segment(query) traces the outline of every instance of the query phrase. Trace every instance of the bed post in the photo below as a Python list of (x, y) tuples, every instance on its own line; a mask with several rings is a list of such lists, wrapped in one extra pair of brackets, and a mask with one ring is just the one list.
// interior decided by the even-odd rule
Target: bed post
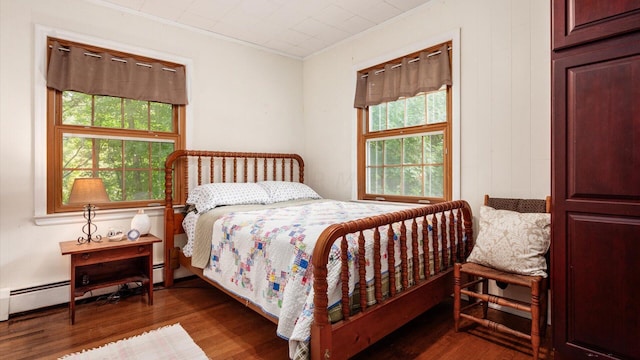
[[(314, 251), (312, 258), (313, 269), (314, 273), (314, 281), (313, 285), (314, 291), (314, 320), (311, 329), (311, 360), (331, 359), (332, 343), (332, 326), (329, 321), (328, 308), (328, 286), (327, 275), (328, 273), (326, 261), (330, 247), (323, 248), (318, 246)], [(335, 224), (326, 228), (319, 237), (319, 239), (337, 239), (341, 234), (336, 233), (342, 229), (339, 225)]]
[(183, 155), (184, 151), (175, 151), (167, 157), (165, 164), (165, 189), (164, 232), (164, 286), (167, 287), (172, 286), (174, 282), (174, 271), (176, 260), (174, 256), (174, 237), (175, 231), (174, 226), (175, 216), (173, 206), (173, 184), (172, 180), (173, 176), (173, 164), (176, 159)]

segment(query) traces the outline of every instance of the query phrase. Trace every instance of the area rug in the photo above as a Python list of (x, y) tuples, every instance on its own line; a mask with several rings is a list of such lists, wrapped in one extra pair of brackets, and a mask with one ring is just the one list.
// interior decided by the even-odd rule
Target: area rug
[(93, 349), (66, 355), (60, 359), (70, 360), (99, 359), (152, 359), (156, 360), (169, 359), (209, 359), (199, 346), (193, 341), (189, 335), (180, 324), (174, 324), (154, 330)]

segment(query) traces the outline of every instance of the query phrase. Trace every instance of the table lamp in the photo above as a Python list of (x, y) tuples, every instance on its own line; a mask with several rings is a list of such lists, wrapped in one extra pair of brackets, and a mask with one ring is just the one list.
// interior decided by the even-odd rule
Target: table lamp
[(78, 237), (78, 243), (90, 243), (92, 240), (96, 242), (101, 241), (101, 236), (97, 235), (92, 239), (92, 235), (97, 229), (96, 225), (92, 223), (92, 220), (95, 216), (95, 203), (102, 203), (110, 201), (105, 189), (104, 184), (101, 178), (75, 178), (70, 194), (69, 201), (69, 205), (84, 205), (84, 210), (83, 215), (87, 222), (82, 229), (86, 237)]

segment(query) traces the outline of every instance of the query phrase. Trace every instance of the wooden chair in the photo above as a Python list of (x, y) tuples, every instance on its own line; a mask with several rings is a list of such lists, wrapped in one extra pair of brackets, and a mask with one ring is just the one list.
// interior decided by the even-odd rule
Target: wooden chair
[[(533, 360), (538, 359), (541, 340), (545, 333), (547, 321), (547, 308), (548, 278), (540, 276), (531, 276), (509, 273), (485, 266), (470, 262), (454, 264), (454, 313), (455, 331), (459, 331), (461, 319), (467, 319), (488, 328), (517, 336), (531, 341), (533, 352)], [(529, 334), (514, 329), (487, 319), (487, 308), (489, 302), (527, 312), (531, 315), (531, 330)], [(485, 194), (485, 205), (497, 209), (516, 211), (522, 213), (550, 213), (550, 196), (544, 200), (528, 199), (491, 198)], [(508, 285), (522, 286), (530, 288), (531, 298), (529, 302), (525, 302), (488, 293), (488, 280), (495, 280), (500, 288), (504, 288)], [(477, 306), (482, 306), (482, 318), (471, 315), (467, 311)], [(461, 294), (469, 296), (469, 305), (461, 309)], [(549, 264), (548, 252), (547, 254), (547, 264)], [(462, 284), (462, 280), (468, 281)]]

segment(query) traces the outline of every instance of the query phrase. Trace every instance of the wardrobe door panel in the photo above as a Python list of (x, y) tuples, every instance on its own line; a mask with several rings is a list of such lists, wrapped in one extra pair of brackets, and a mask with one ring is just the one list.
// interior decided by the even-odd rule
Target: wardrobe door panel
[[(581, 65), (567, 69), (568, 111), (568, 124), (567, 133), (569, 181), (568, 198), (614, 198), (640, 200), (640, 156), (640, 85), (640, 55), (633, 55)], [(590, 173), (594, 176), (584, 176)]]
[(552, 323), (554, 354), (555, 360), (594, 357), (602, 359), (640, 359), (640, 310), (640, 272), (637, 267), (640, 260), (640, 30), (588, 44), (552, 52), (552, 234), (551, 253)]
[(640, 284), (640, 274), (633, 265), (640, 257), (640, 218), (590, 214), (570, 213), (568, 217), (568, 241), (569, 255), (568, 292), (566, 298), (568, 306), (565, 316), (567, 345), (581, 352), (585, 349), (610, 356), (614, 358), (629, 359), (640, 359), (640, 348), (637, 337), (640, 332), (640, 313), (637, 309), (640, 287), (631, 284)]
[(553, 0), (552, 15), (553, 23), (552, 46), (555, 50), (596, 40), (640, 29), (640, 1), (636, 0)]

